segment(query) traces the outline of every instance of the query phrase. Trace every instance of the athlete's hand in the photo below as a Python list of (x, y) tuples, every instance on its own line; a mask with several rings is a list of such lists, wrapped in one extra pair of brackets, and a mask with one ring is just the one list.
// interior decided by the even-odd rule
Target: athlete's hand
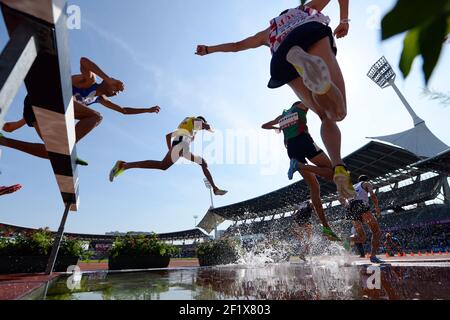
[(3, 130), (4, 131), (10, 133), (14, 131), (16, 129), (11, 125), (13, 124), (7, 123), (5, 125), (4, 123)]
[(349, 29), (349, 23), (340, 23), (338, 27), (335, 29), (334, 34), (338, 39), (342, 38), (348, 35)]
[(160, 112), (161, 108), (159, 106), (155, 106), (149, 109), (149, 113), (156, 113), (158, 114)]
[(208, 54), (208, 47), (205, 45), (199, 45), (198, 44), (197, 49), (195, 54), (200, 56), (204, 56)]

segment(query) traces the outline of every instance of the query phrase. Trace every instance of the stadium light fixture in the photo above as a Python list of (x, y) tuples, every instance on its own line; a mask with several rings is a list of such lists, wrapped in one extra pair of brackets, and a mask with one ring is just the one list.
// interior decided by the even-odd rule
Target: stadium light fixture
[(372, 66), (367, 74), (368, 77), (377, 84), (380, 88), (384, 89), (388, 87), (392, 87), (397, 94), (409, 113), (413, 119), (414, 125), (417, 126), (425, 122), (415, 112), (411, 106), (398, 88), (395, 83), (396, 78), (396, 74), (392, 67), (386, 58), (383, 56)]

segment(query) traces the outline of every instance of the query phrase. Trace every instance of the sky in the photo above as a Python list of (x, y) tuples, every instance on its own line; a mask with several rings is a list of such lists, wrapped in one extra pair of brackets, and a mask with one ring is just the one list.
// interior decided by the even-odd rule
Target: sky
[[(275, 1), (241, 0), (218, 1), (196, 0), (187, 1), (137, 0), (126, 2), (115, 0), (72, 0), (69, 4), (79, 6), (81, 15), (80, 28), (70, 30), (70, 59), (73, 73), (79, 73), (79, 58), (85, 56), (96, 62), (107, 74), (124, 82), (126, 91), (112, 100), (126, 107), (162, 106), (161, 114), (125, 116), (98, 105), (91, 106), (103, 115), (103, 123), (77, 145), (78, 155), (89, 162), (89, 167), (79, 169), (80, 189), (80, 210), (69, 216), (66, 226), (67, 232), (100, 233), (115, 231), (151, 231), (159, 233), (191, 229), (204, 216), (211, 204), (209, 193), (204, 184), (201, 168), (195, 165), (179, 164), (165, 172), (138, 170), (126, 172), (113, 183), (108, 182), (108, 172), (117, 159), (128, 161), (161, 160), (167, 151), (165, 135), (174, 130), (185, 117), (203, 115), (214, 127), (216, 133), (205, 133), (197, 137), (193, 150), (204, 157), (218, 186), (230, 192), (224, 197), (214, 197), (214, 205), (218, 207), (246, 200), (278, 189), (290, 184), (286, 174), (289, 164), (282, 136), (260, 130), (262, 124), (273, 119), (298, 99), (288, 87), (275, 90), (268, 89), (270, 53), (265, 47), (236, 54), (217, 54), (201, 57), (194, 55), (197, 44), (211, 45), (240, 40), (266, 28), (270, 20), (286, 8), (297, 6), (298, 1), (284, 0)], [(421, 70), (421, 59), (417, 59), (408, 78), (404, 80), (397, 69), (403, 37), (398, 36), (384, 42), (380, 40), (380, 18), (395, 4), (394, 0), (350, 1), (351, 30), (348, 37), (338, 41), (338, 59), (346, 81), (348, 101), (348, 117), (340, 125), (343, 137), (342, 152), (344, 157), (369, 142), (365, 137), (386, 135), (412, 128), (412, 120), (391, 88), (382, 90), (365, 76), (372, 64), (384, 54), (399, 73), (397, 84), (420, 116), (440, 139), (450, 145), (448, 125), (450, 108), (431, 100), (423, 94), (424, 82)], [(58, 229), (63, 206), (50, 163), (14, 150), (3, 148), (0, 163), (0, 185), (22, 184), (24, 189), (13, 195), (0, 197), (0, 222), (36, 228), (47, 227)], [(429, 85), (434, 91), (449, 92), (450, 49), (447, 45)], [(9, 121), (21, 118), (25, 91), (22, 87), (5, 119)], [(33, 128), (26, 127), (8, 136), (25, 141), (40, 142)], [(321, 123), (313, 113), (308, 118), (311, 133), (319, 146), (323, 147), (319, 132)], [(336, 28), (339, 15), (337, 1), (333, 1), (324, 12), (332, 18), (331, 27)], [(0, 48), (8, 42), (4, 24), (0, 21)]]

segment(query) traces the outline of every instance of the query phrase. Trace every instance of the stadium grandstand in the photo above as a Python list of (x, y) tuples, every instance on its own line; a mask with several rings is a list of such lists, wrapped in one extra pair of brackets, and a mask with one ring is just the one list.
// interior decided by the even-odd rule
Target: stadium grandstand
[[(396, 141), (391, 136), (385, 141), (372, 141), (346, 157), (344, 161), (351, 172), (353, 182), (361, 175), (366, 175), (370, 178), (380, 202), (382, 216), (379, 221), (384, 233), (390, 232), (401, 241), (405, 250), (424, 250), (445, 251), (450, 250), (449, 236), (450, 232), (450, 191), (448, 179), (450, 175), (450, 148), (444, 148), (442, 142), (428, 130), (424, 122), (414, 118), (415, 128), (396, 135), (400, 138), (398, 145), (392, 143)], [(281, 189), (256, 198), (219, 208), (210, 209), (198, 226), (209, 232), (224, 220), (233, 223), (225, 232), (225, 236), (258, 237), (277, 234), (281, 237), (290, 237), (289, 227), (293, 225), (292, 216), (295, 206), (309, 199), (309, 191), (305, 181), (300, 181)], [(322, 198), (327, 216), (334, 228), (343, 236), (350, 235), (351, 223), (345, 220), (345, 211), (338, 201), (336, 189), (332, 183), (319, 179)], [(433, 144), (437, 145), (435, 154), (430, 155), (429, 149)], [(373, 138), (380, 140), (384, 138)]]
[[(88, 242), (93, 259), (100, 259), (108, 256), (108, 253), (115, 239), (119, 237), (130, 236), (140, 236), (138, 235), (150, 236), (152, 233), (140, 232), (118, 233), (101, 235), (99, 234), (64, 233), (66, 237)], [(157, 234), (158, 239), (165, 242), (171, 243), (177, 246), (181, 249), (180, 257), (195, 257), (196, 244), (198, 244), (211, 238), (208, 235), (198, 228), (194, 229), (169, 233), (165, 233)], [(36, 231), (36, 229), (4, 224), (0, 224), (0, 237), (13, 237), (18, 234), (32, 232)]]

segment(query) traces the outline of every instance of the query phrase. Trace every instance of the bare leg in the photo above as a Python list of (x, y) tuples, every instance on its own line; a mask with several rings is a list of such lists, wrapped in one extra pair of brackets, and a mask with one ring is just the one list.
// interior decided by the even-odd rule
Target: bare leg
[(173, 162), (172, 155), (172, 148), (167, 154), (162, 161), (156, 161), (152, 160), (137, 162), (124, 162), (121, 167), (125, 170), (134, 169), (144, 169), (163, 170), (163, 171), (167, 170), (175, 163), (177, 159)]
[(366, 241), (366, 236), (365, 232), (363, 228), (362, 222), (358, 221), (353, 221), (353, 224), (355, 228), (357, 235), (357, 239), (355, 239), (355, 243), (357, 243), (364, 244)]
[(327, 155), (323, 153), (310, 160), (316, 166), (307, 165), (300, 163), (299, 165), (301, 170), (303, 170), (312, 173), (325, 179), (331, 181), (333, 181), (333, 171), (331, 162)]
[[(312, 94), (310, 90), (304, 85), (303, 80), (299, 77), (288, 84), (302, 100), (306, 106), (313, 110), (320, 118), (322, 122), (321, 132), (323, 141), (330, 157), (333, 166), (335, 166), (343, 164), (341, 156), (341, 134), (336, 122), (341, 121), (345, 118), (347, 113), (345, 83), (340, 68), (332, 51), (328, 39), (322, 39), (309, 50), (309, 54), (320, 56), (325, 62), (329, 68), (333, 85), (342, 94), (341, 105), (333, 106), (330, 100), (330, 105), (324, 102), (326, 95), (318, 97)], [(317, 101), (321, 99), (322, 101)]]
[(323, 209), (323, 204), (320, 195), (320, 186), (315, 175), (311, 173), (303, 171), (299, 171), (308, 185), (310, 189), (311, 196), (311, 200), (315, 209), (315, 211), (319, 218), (323, 226), (327, 228), (330, 228)]
[(379, 225), (377, 221), (374, 217), (371, 212), (368, 212), (363, 215), (363, 219), (365, 223), (367, 223), (372, 233), (372, 240), (371, 244), (372, 246), (371, 257), (376, 257), (380, 245), (380, 241), (381, 233)]
[[(0, 136), (0, 145), (20, 151), (40, 158), (47, 159), (49, 158), (45, 145), (41, 143), (33, 143), (16, 140)], [(35, 122), (33, 125), (37, 133), (42, 138), (38, 125)]]
[(76, 101), (74, 101), (74, 109), (75, 119), (79, 120), (75, 127), (76, 135), (76, 140), (77, 142), (84, 138), (85, 136), (101, 123), (102, 119), (101, 114), (83, 105)]
[(196, 163), (200, 165), (204, 174), (204, 175), (212, 187), (214, 192), (217, 192), (219, 189), (216, 185), (209, 170), (207, 162), (202, 158), (194, 155), (191, 153), (185, 153), (187, 154), (183, 154), (183, 157), (192, 162)]

